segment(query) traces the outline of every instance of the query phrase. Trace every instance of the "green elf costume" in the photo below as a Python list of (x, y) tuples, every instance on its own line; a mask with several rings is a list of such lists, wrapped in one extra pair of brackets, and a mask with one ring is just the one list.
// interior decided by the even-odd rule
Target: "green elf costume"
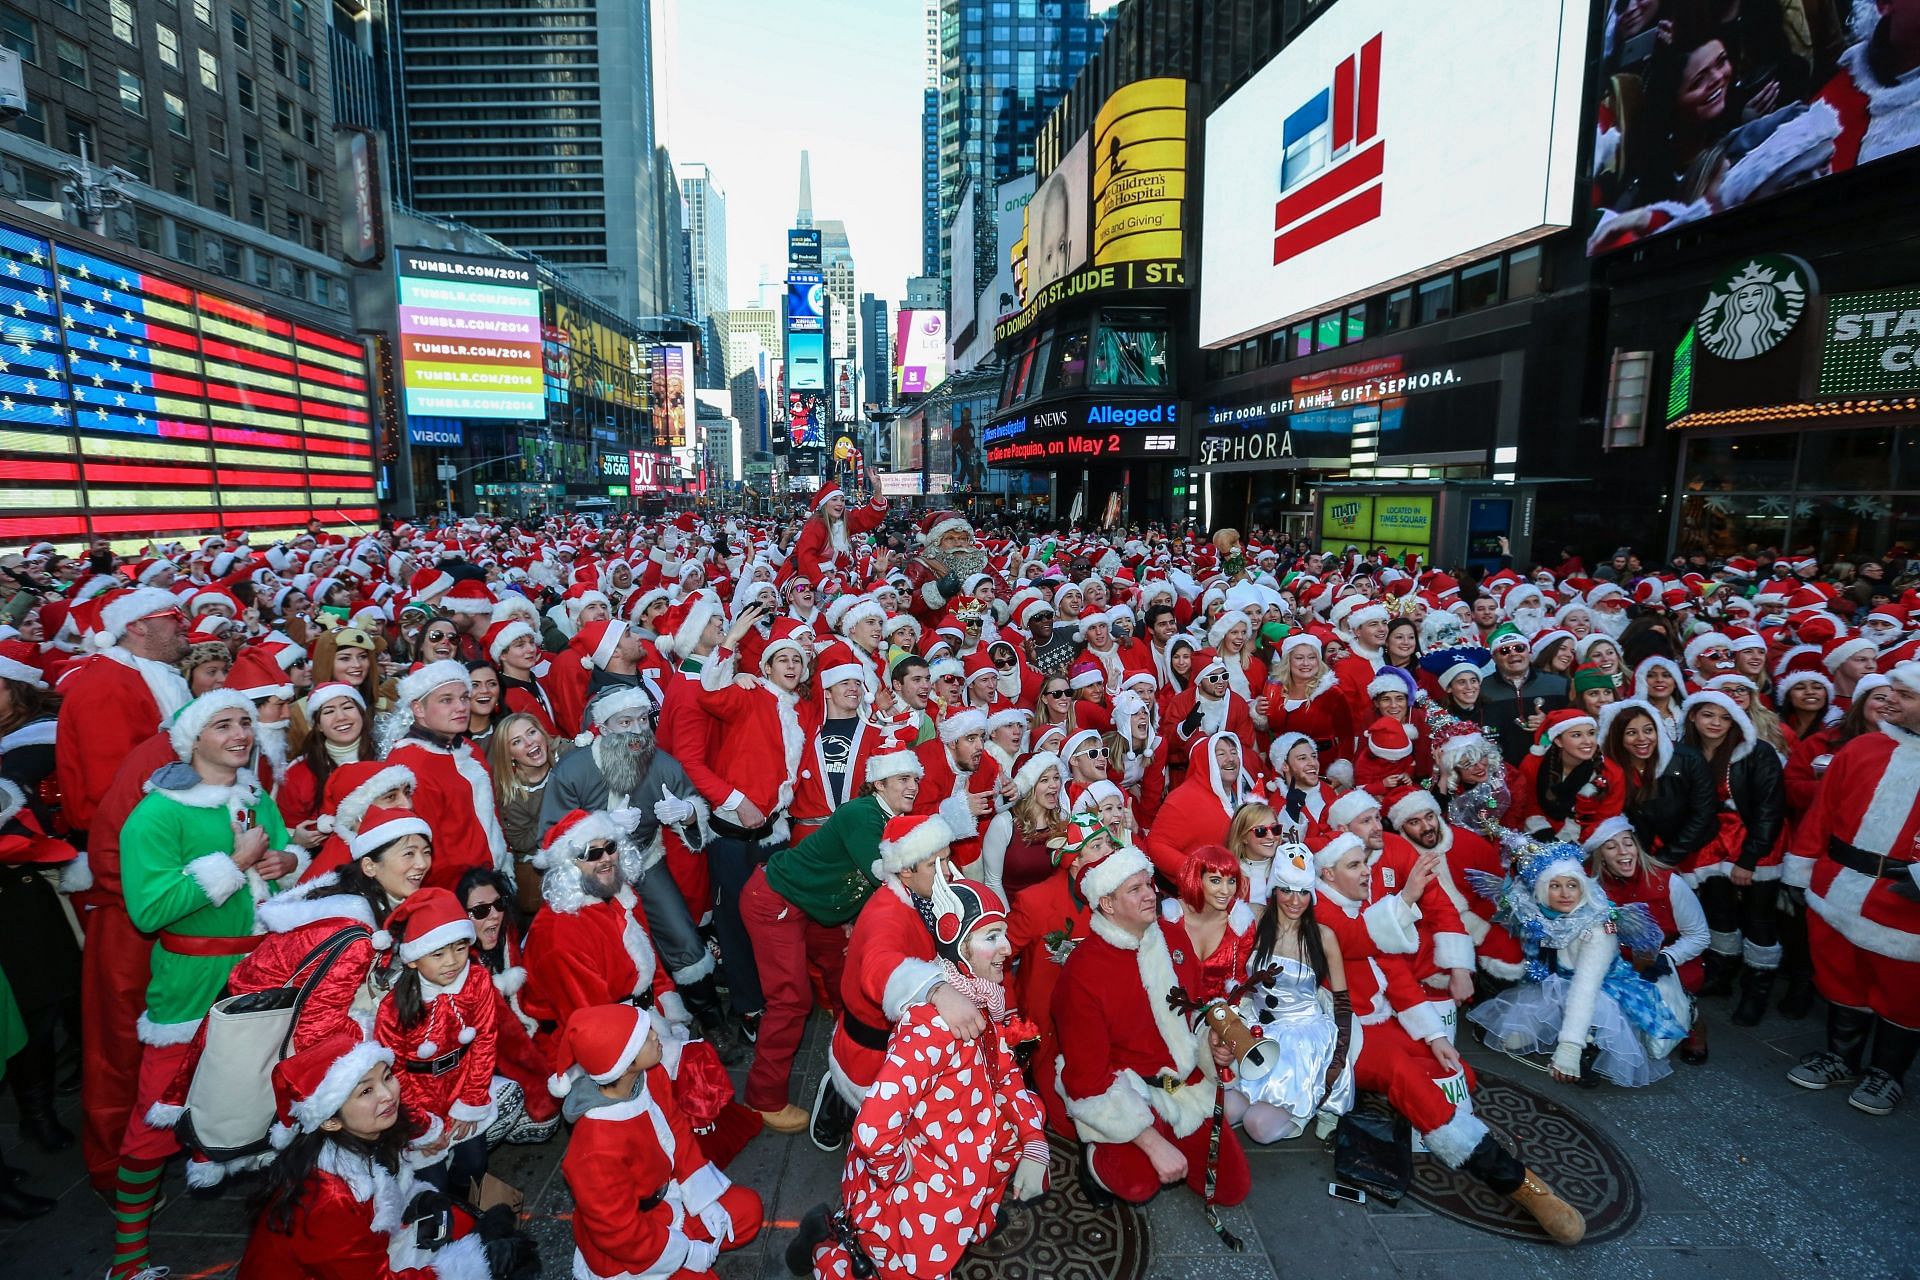
[[(166, 1159), (180, 1148), (170, 1129), (181, 1109), (161, 1102), (190, 1056), (191, 1044), (209, 1009), (221, 996), (229, 974), (260, 939), (253, 911), (276, 890), (254, 869), (241, 870), (233, 860), (240, 825), (265, 829), (269, 854), (289, 851), (290, 839), (280, 814), (248, 768), (240, 768), (231, 784), (208, 782), (194, 767), (195, 744), (214, 718), (234, 710), (254, 715), (253, 701), (238, 692), (216, 689), (181, 708), (168, 730), (178, 762), (156, 771), (121, 831), (121, 878), (129, 916), (138, 930), (155, 936), (146, 1008), (137, 1025), (143, 1051), (134, 1108), (122, 1144), (116, 1192), (116, 1246), (109, 1280), (136, 1280), (150, 1273), (147, 1234)], [(214, 1167), (199, 1161), (188, 1165), (189, 1183), (210, 1184), (220, 1177)], [(282, 879), (290, 887), (298, 877), (298, 867)]]

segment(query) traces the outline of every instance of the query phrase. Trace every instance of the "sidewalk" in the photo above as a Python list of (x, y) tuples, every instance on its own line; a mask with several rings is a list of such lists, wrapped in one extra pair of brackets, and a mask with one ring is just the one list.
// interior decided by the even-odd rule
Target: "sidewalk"
[[(1549, 1097), (1611, 1138), (1633, 1163), (1646, 1204), (1640, 1222), (1623, 1238), (1570, 1251), (1519, 1242), (1456, 1222), (1415, 1203), (1352, 1205), (1327, 1197), (1332, 1160), (1311, 1138), (1250, 1151), (1255, 1188), (1249, 1203), (1222, 1215), (1248, 1251), (1230, 1253), (1206, 1224), (1194, 1196), (1163, 1194), (1139, 1216), (1143, 1256), (1114, 1272), (1145, 1280), (1253, 1280), (1310, 1275), (1316, 1280), (1385, 1277), (1587, 1280), (1773, 1279), (1843, 1274), (1853, 1280), (1920, 1276), (1920, 1199), (1913, 1196), (1913, 1162), (1920, 1149), (1920, 1099), (1885, 1120), (1854, 1112), (1838, 1092), (1810, 1093), (1787, 1084), (1783, 1071), (1821, 1039), (1821, 1014), (1795, 1024), (1774, 1016), (1753, 1032), (1728, 1026), (1724, 1001), (1707, 1007), (1713, 1060), (1641, 1091), (1574, 1089), (1470, 1045), (1472, 1064)], [(31, 1189), (61, 1198), (53, 1215), (0, 1230), (0, 1277), (42, 1280), (103, 1276), (109, 1255), (111, 1217), (84, 1181), (77, 1151), (48, 1157), (22, 1146), (9, 1101), (0, 1102), (0, 1139), (9, 1162), (29, 1173)], [(798, 1137), (762, 1134), (734, 1163), (731, 1176), (760, 1190), (768, 1205), (769, 1230), (719, 1266), (723, 1280), (772, 1280), (787, 1275), (781, 1259), (793, 1225), (809, 1207), (837, 1193), (839, 1162)], [(219, 1280), (230, 1275), (245, 1246), (244, 1182), (212, 1201), (190, 1197), (176, 1172), (154, 1229), (155, 1259), (174, 1268), (172, 1280)], [(526, 1191), (530, 1230), (541, 1243), (546, 1277), (571, 1275), (570, 1197), (561, 1176), (558, 1143), (496, 1151), (494, 1170)], [(1037, 1258), (995, 1266), (971, 1257), (958, 1276), (1047, 1275), (1057, 1280), (1089, 1280)], [(822, 1068), (827, 1022), (816, 1015), (795, 1081), (795, 1098), (810, 1100)]]

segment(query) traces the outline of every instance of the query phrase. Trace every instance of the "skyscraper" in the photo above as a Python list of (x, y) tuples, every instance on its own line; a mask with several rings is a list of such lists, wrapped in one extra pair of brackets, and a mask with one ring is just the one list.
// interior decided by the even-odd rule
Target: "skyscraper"
[(923, 101), (921, 122), (923, 154), (922, 161), (922, 275), (937, 275), (940, 270), (942, 223), (940, 212), (940, 162), (939, 139), (941, 63), (941, 0), (925, 0)]
[(476, 24), (472, 0), (388, 0), (400, 57), (395, 146), (406, 147), (398, 178), (400, 198), (430, 215), (466, 222), (517, 250), (532, 253), (561, 268), (617, 310), (633, 317), (677, 311), (679, 227), (671, 226), (673, 178), (656, 143), (651, 0), (581, 0), (564, 8), (490, 8), (488, 21)]
[[(939, 108), (936, 134), (939, 216), (936, 232), (940, 278), (947, 280), (951, 270), (949, 237), (944, 233), (958, 211), (963, 182), (970, 177), (977, 191), (993, 191), (1000, 183), (1035, 169), (1034, 144), (1038, 131), (1102, 39), (1108, 20), (1092, 15), (1088, 0), (1015, 0), (988, 4), (975, 0), (940, 0)], [(977, 290), (992, 276), (996, 235), (986, 201), (976, 201), (976, 280), (965, 286)]]
[(865, 403), (886, 404), (889, 399), (891, 352), (891, 331), (887, 301), (869, 293), (860, 295), (861, 321), (864, 335), (862, 353), (863, 375), (863, 395)]
[(728, 322), (727, 198), (708, 166), (697, 161), (677, 165), (687, 212), (693, 317), (699, 321), (703, 335), (699, 386), (717, 388), (727, 386), (729, 345)]

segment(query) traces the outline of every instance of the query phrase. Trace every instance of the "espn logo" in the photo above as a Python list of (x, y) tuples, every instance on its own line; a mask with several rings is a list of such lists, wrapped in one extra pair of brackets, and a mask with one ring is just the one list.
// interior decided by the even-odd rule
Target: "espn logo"
[(1279, 265), (1381, 216), (1385, 141), (1377, 136), (1382, 36), (1376, 33), (1357, 53), (1342, 60), (1334, 69), (1331, 82), (1294, 111), (1283, 123), (1283, 156), (1275, 214), (1273, 264)]

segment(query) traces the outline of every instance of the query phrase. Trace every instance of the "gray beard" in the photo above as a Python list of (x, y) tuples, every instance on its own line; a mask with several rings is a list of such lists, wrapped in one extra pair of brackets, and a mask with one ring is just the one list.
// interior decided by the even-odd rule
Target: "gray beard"
[(610, 882), (603, 884), (598, 880), (584, 874), (580, 875), (580, 888), (583, 893), (599, 901), (610, 901), (617, 895), (622, 885), (621, 879), (618, 875)]
[(611, 795), (631, 796), (649, 768), (655, 751), (654, 737), (650, 728), (630, 733), (602, 732), (600, 758), (601, 770)]

